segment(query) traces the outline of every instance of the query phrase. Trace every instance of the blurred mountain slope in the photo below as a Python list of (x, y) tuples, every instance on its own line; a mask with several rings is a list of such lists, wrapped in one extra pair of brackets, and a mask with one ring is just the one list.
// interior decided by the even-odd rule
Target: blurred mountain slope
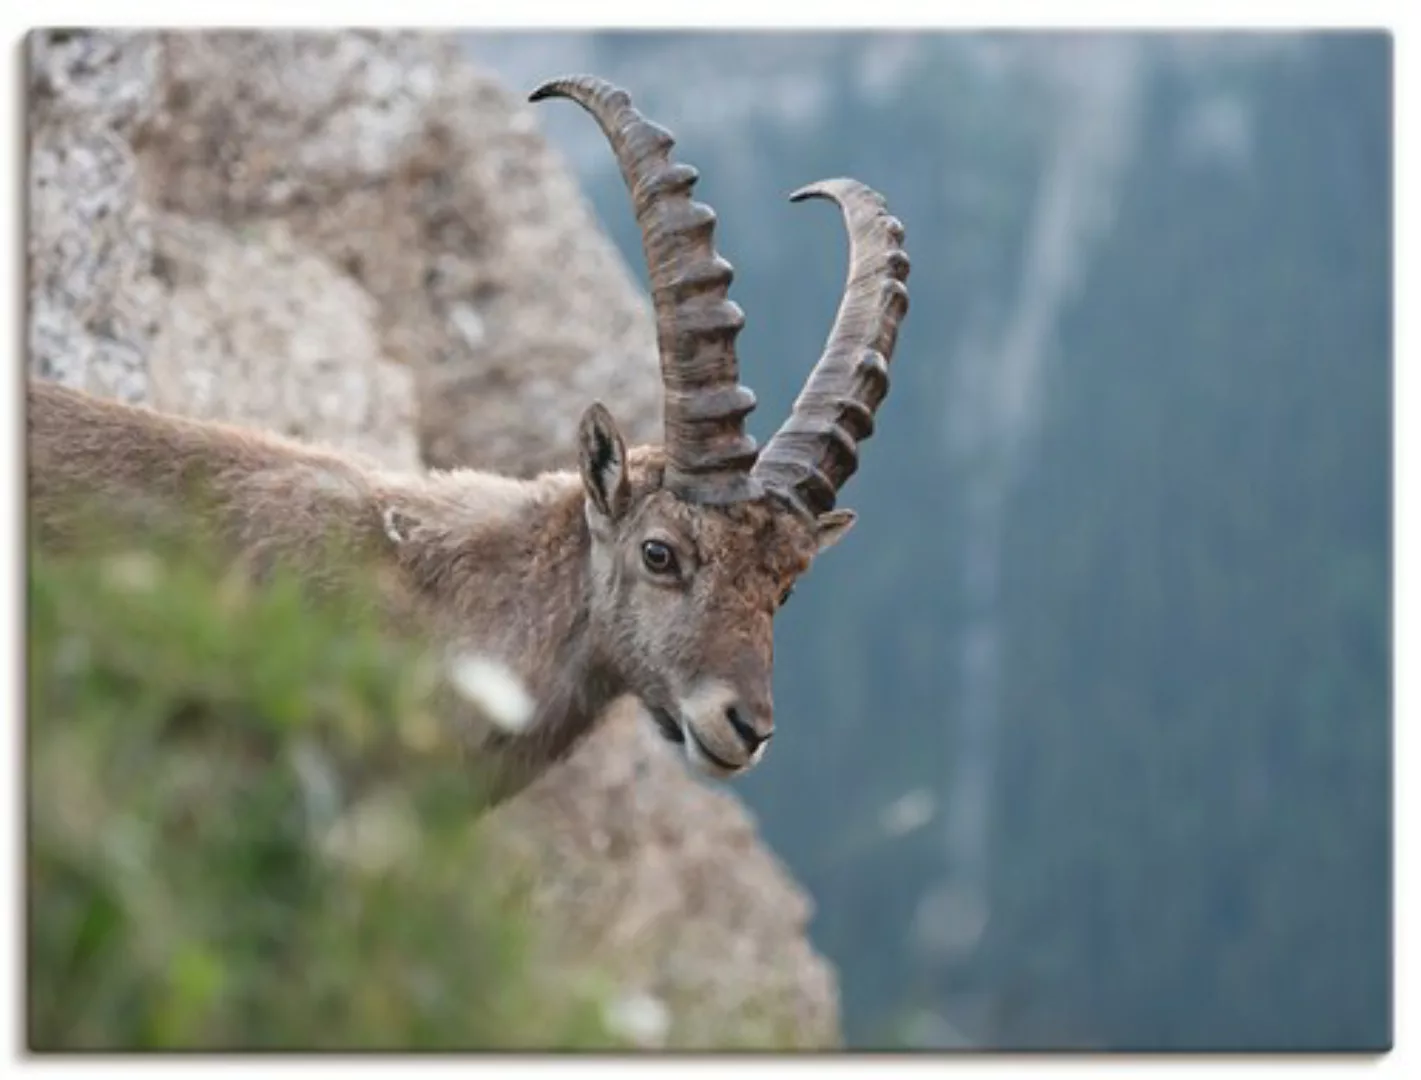
[[(844, 502), (862, 513), (852, 537), (820, 562), (778, 623), (776, 752), (740, 787), (817, 901), (814, 938), (840, 966), (851, 1045), (1374, 1049), (1390, 1040), (1390, 41), (1384, 34), (610, 33), (466, 35), (467, 49), (513, 78), (589, 69), (628, 86), (646, 113), (671, 128), (720, 219), (717, 244), (737, 269), (732, 294), (747, 311), (741, 369), (761, 400), (750, 427), (763, 440), (788, 409), (830, 323), (843, 279), (844, 239), (832, 212), (784, 203), (788, 191), (823, 176), (852, 174), (881, 189), (907, 228), (912, 294), (887, 401)], [(625, 190), (593, 126), (571, 109), (544, 120), (630, 264), (640, 266)]]

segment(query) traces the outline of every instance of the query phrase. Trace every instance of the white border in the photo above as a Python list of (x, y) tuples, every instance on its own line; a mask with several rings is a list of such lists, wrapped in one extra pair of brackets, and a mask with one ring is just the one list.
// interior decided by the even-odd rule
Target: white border
[[(393, 25), (450, 28), (534, 28), (603, 26), (720, 27), (1026, 27), (1061, 26), (1184, 28), (1201, 26), (1251, 28), (1387, 26), (1395, 32), (1396, 115), (1411, 123), (1394, 122), (1396, 255), (1394, 381), (1396, 449), (1394, 477), (1406, 476), (1415, 456), (1416, 359), (1404, 285), (1415, 249), (1415, 220), (1402, 196), (1416, 190), (1416, 75), (1407, 66), (1416, 59), (1406, 15), (1416, 6), (1393, 2), (1267, 4), (1209, 0), (1148, 4), (1009, 2), (954, 7), (884, 0), (852, 5), (721, 2), (687, 5), (632, 3), (616, 0), (519, 4), (438, 3), (404, 0), (398, 5), (363, 2), (311, 3), (210, 0), (197, 7), (207, 25), (286, 26)], [(4, 5), (10, 48), (2, 55), (10, 105), (0, 116), (15, 166), (3, 172), (8, 288), (3, 290), (3, 324), (12, 334), (11, 378), (5, 382), (4, 436), (15, 466), (0, 471), (5, 500), (3, 601), (7, 611), (1, 685), (15, 688), (10, 746), (20, 749), (22, 652), (22, 474), (16, 456), (22, 447), (19, 395), (23, 333), (23, 228), (20, 199), (23, 128), (21, 38), (30, 25), (189, 25), (195, 5), (171, 0), (133, 0), (120, 6), (52, 0), (44, 4)], [(1048, 1057), (841, 1059), (657, 1059), (644, 1064), (623, 1058), (586, 1061), (525, 1059), (265, 1058), (224, 1061), (231, 1073), (269, 1076), (292, 1071), (334, 1074), (351, 1070), (391, 1075), (410, 1067), (464, 1074), (468, 1069), (547, 1074), (584, 1068), (686, 1071), (700, 1064), (733, 1067), (742, 1080), (770, 1069), (798, 1065), (831, 1070), (891, 1067), (970, 1074), (1005, 1068), (1059, 1069), (1204, 1070), (1215, 1076), (1302, 1065), (1304, 1059)], [(1413, 841), (1396, 844), (1395, 1051), (1377, 1066), (1366, 1059), (1306, 1059), (1310, 1068), (1375, 1068), (1410, 1075), (1404, 1061), (1417, 1059), (1407, 1026), (1416, 1014), (1410, 978), (1415, 972), (1415, 940), (1400, 913), (1417, 911), (1414, 799), (1408, 793), (1414, 740), (1407, 729), (1416, 702), (1415, 581), (1401, 555), (1419, 549), (1413, 498), (1394, 482), (1395, 744), (1396, 835)], [(22, 931), (17, 908), (2, 939), (7, 977), (0, 986), (0, 1030), (11, 1055), (22, 1055), (19, 1023)], [(15, 753), (4, 804), (10, 820), (0, 834), (8, 897), (20, 898), (23, 763)], [(113, 1059), (21, 1060), (21, 1066), (62, 1076), (102, 1068), (136, 1073), (196, 1068), (206, 1059), (169, 1057), (125, 1061)]]
[[(1141, 4), (1034, 0), (998, 0), (991, 4), (926, 5), (905, 0), (876, 0), (871, 4), (795, 4), (722, 0), (713, 4), (681, 5), (620, 0), (545, 0), (538, 4), (407, 1), (396, 6), (362, 0), (332, 3), (213, 0), (202, 5), (203, 20), (194, 23), (191, 5), (177, 0), (141, 0), (123, 5), (55, 0), (34, 7), (28, 14), (34, 25), (179, 26), (379, 26), (457, 28), (501, 27), (509, 29), (647, 27), (674, 29), (742, 27), (759, 28), (1121, 27), (1182, 29), (1202, 26), (1228, 28), (1376, 27), (1400, 25), (1406, 5), (1397, 0), (1355, 0), (1351, 3), (1295, 2), (1283, 5), (1237, 0), (1198, 0)], [(28, 25), (18, 19), (17, 34)], [(390, 20), (393, 9), (401, 18)]]

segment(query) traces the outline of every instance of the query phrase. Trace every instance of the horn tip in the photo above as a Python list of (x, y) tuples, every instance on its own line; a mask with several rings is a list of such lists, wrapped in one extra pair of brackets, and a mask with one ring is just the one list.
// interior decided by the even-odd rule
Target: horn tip
[(815, 198), (829, 198), (833, 197), (827, 189), (827, 181), (821, 181), (800, 187), (788, 196), (790, 202), (796, 203)]
[(529, 93), (527, 100), (533, 104), (551, 97), (561, 96), (567, 79), (552, 79), (542, 83)]
[(550, 98), (559, 97), (568, 98), (580, 102), (589, 97), (614, 97), (626, 93), (612, 84), (596, 76), (588, 75), (569, 75), (546, 80), (528, 94), (528, 101), (534, 103)]
[(790, 202), (798, 202), (812, 198), (820, 198), (829, 199), (842, 205), (849, 200), (864, 199), (884, 203), (883, 197), (876, 191), (860, 181), (849, 177), (837, 177), (818, 181), (801, 187), (789, 196)]

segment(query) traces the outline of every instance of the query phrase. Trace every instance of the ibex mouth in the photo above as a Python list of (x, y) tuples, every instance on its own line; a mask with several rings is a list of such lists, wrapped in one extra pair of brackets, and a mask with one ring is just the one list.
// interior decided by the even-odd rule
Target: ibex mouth
[(660, 734), (671, 743), (678, 745), (687, 745), (688, 737), (694, 747), (690, 755), (693, 760), (697, 756), (728, 776), (743, 771), (744, 766), (737, 766), (726, 761), (709, 749), (691, 727), (683, 727), (670, 712), (658, 707), (648, 707), (648, 711), (655, 723)]
[(732, 764), (712, 752), (696, 734), (693, 728), (687, 727), (687, 733), (695, 751), (716, 769), (720, 770), (726, 775), (733, 775), (743, 771), (743, 767)]
[(651, 707), (649, 711), (662, 736), (672, 743), (679, 745), (685, 743), (685, 734), (681, 726), (670, 713), (658, 707)]

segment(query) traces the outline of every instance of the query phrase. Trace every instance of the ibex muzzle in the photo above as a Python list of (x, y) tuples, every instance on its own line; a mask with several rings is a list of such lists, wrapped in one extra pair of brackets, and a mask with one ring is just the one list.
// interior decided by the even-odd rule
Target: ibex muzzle
[(903, 229), (874, 191), (851, 179), (828, 180), (796, 192), (791, 199), (828, 198), (842, 207), (850, 235), (849, 283), (825, 349), (785, 424), (761, 452), (744, 426), (755, 405), (754, 393), (740, 384), (735, 343), (745, 317), (727, 295), (734, 271), (713, 247), (715, 213), (690, 197), (697, 170), (671, 160), (672, 136), (634, 110), (626, 92), (590, 76), (544, 83), (531, 98), (568, 97), (592, 114), (609, 140), (632, 198), (649, 269), (664, 387), (664, 459), (635, 475), (613, 417), (598, 403), (587, 409), (580, 428), (580, 463), (592, 549), (591, 623), (611, 645), (619, 675), (648, 708), (665, 736), (683, 744), (692, 763), (715, 775), (731, 775), (759, 762), (773, 733), (772, 618), (815, 556), (842, 537), (854, 522), (853, 512), (834, 508), (837, 492), (857, 468), (857, 446), (873, 431), (873, 418), (888, 389), (888, 365), (907, 304), (908, 259), (902, 248)]

